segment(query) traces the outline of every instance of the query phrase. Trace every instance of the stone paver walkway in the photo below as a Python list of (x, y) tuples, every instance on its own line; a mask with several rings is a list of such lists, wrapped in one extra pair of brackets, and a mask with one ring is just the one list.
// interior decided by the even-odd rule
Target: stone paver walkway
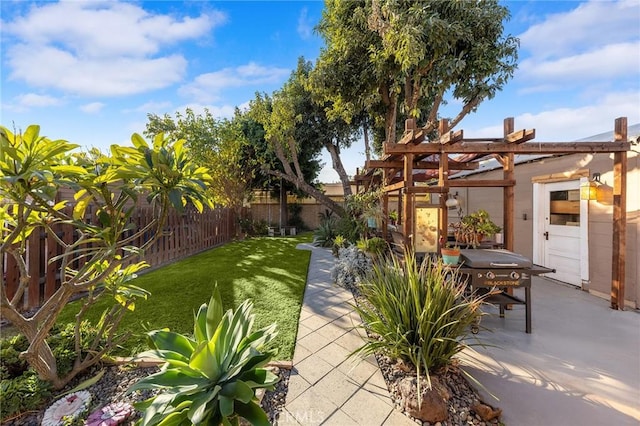
[(279, 418), (279, 425), (365, 425), (369, 426), (380, 425), (416, 425), (411, 420), (393, 408), (393, 404), (376, 360), (372, 357), (360, 362), (358, 358), (347, 358), (348, 354), (362, 345), (361, 331), (353, 328), (362, 322), (351, 306), (354, 301), (350, 291), (333, 285), (330, 274), (334, 259), (330, 250), (316, 247), (310, 244), (300, 244), (298, 248), (312, 251), (309, 273), (301, 312), (296, 345), (285, 407)]

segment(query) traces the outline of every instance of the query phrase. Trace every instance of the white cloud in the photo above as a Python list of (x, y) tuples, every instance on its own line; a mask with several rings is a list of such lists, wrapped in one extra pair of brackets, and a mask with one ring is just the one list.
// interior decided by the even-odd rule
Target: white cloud
[[(571, 141), (613, 130), (614, 126), (614, 120), (619, 117), (627, 117), (629, 125), (640, 122), (640, 93), (634, 91), (611, 93), (591, 104), (576, 108), (559, 108), (551, 110), (524, 113), (515, 117), (515, 129), (536, 129), (536, 137), (533, 141), (550, 142), (556, 142)], [(498, 137), (502, 135), (502, 125), (475, 129), (465, 129), (465, 135), (472, 137)]]
[(191, 97), (201, 103), (209, 103), (218, 100), (222, 90), (230, 88), (258, 86), (266, 84), (273, 84), (281, 82), (291, 72), (288, 69), (275, 67), (267, 67), (251, 62), (248, 64), (233, 68), (225, 68), (219, 71), (198, 75), (193, 82), (182, 86), (179, 90), (180, 94)]
[(521, 41), (521, 58), (514, 82), (518, 82), (525, 87), (519, 87), (518, 94), (525, 94), (546, 92), (550, 93), (571, 90), (582, 86), (582, 96), (590, 102), (595, 102), (586, 92), (593, 91), (593, 87), (615, 89), (637, 87), (640, 76), (640, 28), (637, 23), (640, 12), (640, 4), (635, 0), (623, 0), (621, 1), (592, 1), (578, 4), (575, 8), (567, 12), (547, 15), (543, 22), (531, 26), (519, 37)]
[(577, 77), (581, 80), (591, 79), (614, 78), (627, 75), (638, 76), (640, 61), (640, 40), (635, 42), (612, 44), (585, 53), (542, 61), (537, 58), (532, 58), (521, 61), (520, 67), (521, 77), (554, 81), (563, 80), (571, 81)]
[(36, 52), (39, 62), (46, 63), (46, 67), (33, 67), (34, 54), (27, 45), (17, 45), (9, 48), (8, 57), (12, 70), (11, 79), (21, 79), (35, 87), (51, 87), (71, 93), (88, 96), (119, 96), (145, 92), (150, 90), (162, 88), (181, 80), (186, 70), (186, 60), (181, 56), (175, 55), (153, 59), (120, 57), (111, 59), (105, 58), (84, 60), (67, 51), (54, 47), (42, 47)]
[(54, 106), (58, 106), (64, 104), (63, 100), (47, 95), (41, 95), (33, 93), (28, 93), (24, 94), (21, 94), (14, 97), (11, 102), (3, 104), (3, 108), (9, 111), (18, 112), (26, 112), (33, 108), (44, 108)]
[(135, 108), (122, 110), (126, 113), (131, 112), (154, 113), (162, 113), (167, 112), (170, 108), (172, 104), (168, 101), (162, 101), (158, 102), (154, 101), (149, 101)]
[(312, 35), (313, 31), (313, 24), (311, 20), (308, 15), (308, 10), (305, 6), (301, 11), (298, 18), (297, 31), (300, 36), (303, 40), (309, 39)]
[(94, 114), (100, 111), (105, 105), (104, 103), (98, 102), (94, 102), (92, 103), (91, 103), (80, 106), (80, 110), (86, 113), (90, 114)]
[(213, 117), (221, 119), (225, 118), (229, 119), (233, 117), (236, 107), (231, 105), (223, 105), (219, 106), (213, 105), (208, 105), (196, 103), (191, 103), (189, 104), (185, 104), (175, 109), (183, 114), (184, 114), (187, 108), (192, 110), (196, 115), (201, 115), (205, 113), (205, 110), (207, 110), (211, 113)]
[(46, 95), (40, 95), (32, 93), (17, 96), (16, 99), (19, 105), (26, 107), (39, 107), (56, 106), (62, 104), (62, 100)]
[[(50, 87), (81, 95), (104, 96), (138, 93), (167, 86), (181, 80), (186, 70), (186, 60), (181, 55), (164, 53), (163, 49), (176, 43), (207, 36), (213, 27), (224, 22), (224, 15), (214, 12), (193, 18), (154, 14), (148, 12), (135, 4), (112, 1), (98, 1), (82, 2), (70, 1), (31, 7), (27, 13), (3, 24), (3, 31), (7, 36), (6, 53), (11, 79), (20, 80), (37, 87)], [(34, 60), (47, 66), (33, 66)]]
[(616, 44), (635, 40), (639, 38), (638, 17), (640, 13), (640, 4), (635, 0), (626, 0), (622, 1), (593, 1), (581, 4), (569, 12), (550, 15), (544, 22), (532, 26), (520, 36), (522, 50), (527, 51), (537, 58), (559, 57), (577, 52), (583, 52), (593, 49), (598, 49), (609, 44)]

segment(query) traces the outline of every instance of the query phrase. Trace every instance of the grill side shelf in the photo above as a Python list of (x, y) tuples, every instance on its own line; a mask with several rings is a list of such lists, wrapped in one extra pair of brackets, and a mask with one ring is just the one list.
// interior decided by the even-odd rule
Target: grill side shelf
[(535, 264), (533, 264), (528, 270), (527, 272), (532, 275), (540, 275), (548, 273), (555, 273), (556, 269), (543, 266)]

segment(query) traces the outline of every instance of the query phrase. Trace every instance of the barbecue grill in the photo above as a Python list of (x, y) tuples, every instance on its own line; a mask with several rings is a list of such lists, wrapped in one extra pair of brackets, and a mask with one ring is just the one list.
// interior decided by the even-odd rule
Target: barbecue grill
[[(505, 306), (512, 304), (525, 304), (526, 333), (531, 333), (531, 276), (552, 272), (555, 270), (533, 264), (531, 260), (519, 254), (504, 249), (462, 249), (461, 254), (461, 260), (462, 264), (459, 270), (464, 280), (473, 290), (480, 289), (496, 288), (501, 291), (490, 295), (486, 300), (490, 303), (498, 304), (500, 309), (500, 318), (504, 317), (505, 311)], [(524, 288), (525, 294), (524, 300), (506, 292), (510, 288)], [(477, 333), (477, 327), (471, 330)]]

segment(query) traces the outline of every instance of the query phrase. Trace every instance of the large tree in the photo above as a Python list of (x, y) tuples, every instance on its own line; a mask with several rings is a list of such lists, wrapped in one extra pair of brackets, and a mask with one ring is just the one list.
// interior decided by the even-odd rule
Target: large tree
[(207, 108), (203, 114), (195, 114), (191, 109), (187, 109), (185, 113), (176, 112), (174, 118), (167, 114), (160, 116), (153, 114), (148, 114), (148, 122), (146, 126), (145, 135), (152, 137), (159, 133), (165, 133), (176, 139), (185, 139), (194, 157), (200, 164), (204, 164), (208, 167), (211, 177), (211, 191), (213, 200), (216, 204), (234, 208), (240, 207), (245, 199), (250, 196), (257, 163), (255, 158), (247, 154), (250, 143), (247, 139), (240, 121), (215, 118)]
[(373, 0), (357, 1), (327, 0), (321, 21), (317, 29), (327, 42), (316, 65), (316, 92), (329, 103), (332, 115), (350, 121), (365, 112), (375, 119), (377, 142), (396, 142), (398, 124), (413, 116), (428, 133), (437, 127), (438, 111), (448, 96), (461, 102), (461, 109), (451, 120), (451, 127), (455, 126), (484, 100), (492, 98), (512, 76), (516, 67), (518, 39), (503, 35), (503, 21), (509, 17), (508, 9), (495, 0), (483, 1), (451, 1)]
[[(251, 103), (249, 115), (263, 126), (268, 151), (273, 153), (279, 161), (278, 167), (268, 162), (264, 162), (263, 172), (267, 175), (278, 177), (290, 182), (297, 188), (317, 200), (340, 216), (344, 215), (344, 208), (319, 190), (314, 183), (320, 168), (319, 156), (324, 146), (332, 155), (334, 165), (345, 177), (344, 181), (349, 182), (340, 159), (340, 146), (351, 137), (351, 129), (341, 121), (329, 120), (324, 107), (313, 101), (307, 80), (312, 67), (311, 63), (300, 58), (297, 68), (281, 90), (274, 92), (272, 96), (258, 93)], [(316, 170), (309, 170), (309, 166), (316, 164)], [(351, 193), (348, 185), (344, 192)], [(307, 165), (307, 171), (303, 166)]]

